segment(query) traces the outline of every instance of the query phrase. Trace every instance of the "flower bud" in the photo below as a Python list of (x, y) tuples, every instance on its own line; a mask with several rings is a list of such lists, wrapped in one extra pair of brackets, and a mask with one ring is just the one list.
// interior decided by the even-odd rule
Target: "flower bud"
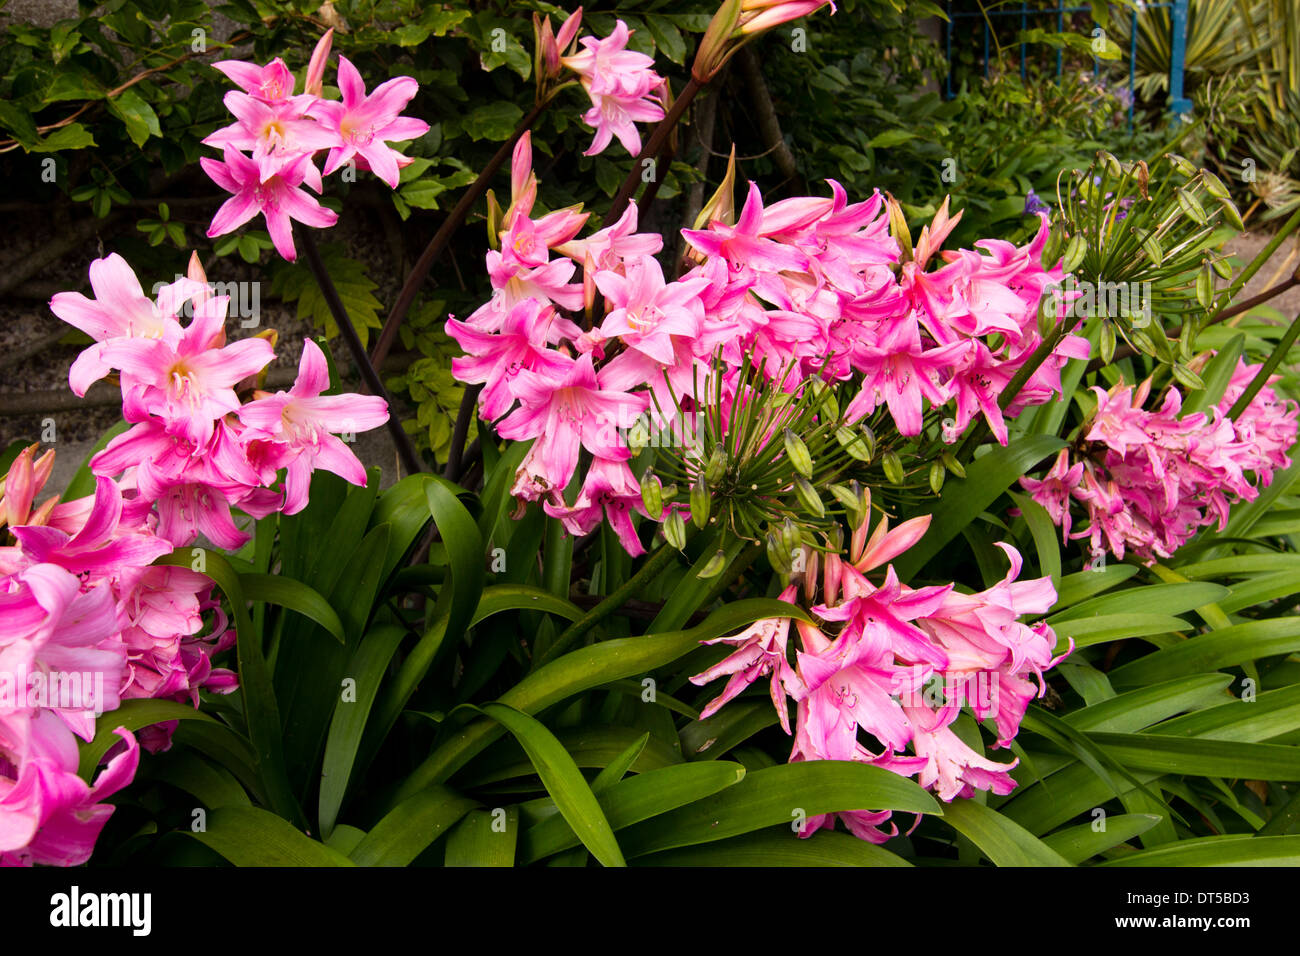
[(904, 477), (904, 472), (900, 457), (892, 450), (884, 453), (882, 457), (882, 465), (886, 478), (893, 484), (898, 485), (902, 484)]
[(718, 576), (727, 565), (726, 556), (724, 551), (718, 550), (705, 566), (698, 572), (697, 576), (702, 579), (710, 579)]
[(680, 511), (674, 509), (664, 522), (662, 527), (665, 538), (668, 544), (680, 551), (685, 548), (686, 540), (686, 530)]
[(818, 518), (825, 517), (825, 506), (809, 481), (802, 477), (795, 477), (794, 486), (799, 500), (807, 510)]
[(786, 454), (795, 470), (805, 478), (811, 478), (813, 473), (813, 461), (806, 445), (801, 438), (788, 428), (785, 428), (783, 437)]
[(766, 536), (766, 547), (768, 558), (774, 570), (781, 574), (787, 575), (791, 573), (793, 567), (789, 550), (784, 547), (780, 537), (774, 532), (769, 532)]
[(663, 513), (663, 485), (657, 475), (651, 474), (641, 482), (641, 491), (642, 503), (646, 513), (652, 520), (659, 520)]
[(690, 506), (692, 522), (699, 528), (703, 529), (707, 525), (711, 510), (711, 494), (701, 474), (691, 488), (690, 495)]
[(936, 495), (940, 494), (943, 486), (946, 475), (946, 470), (941, 461), (937, 460), (931, 463), (929, 474), (929, 482), (931, 489)]
[(716, 485), (724, 476), (729, 463), (728, 455), (722, 443), (716, 443), (703, 472), (704, 480), (711, 485)]

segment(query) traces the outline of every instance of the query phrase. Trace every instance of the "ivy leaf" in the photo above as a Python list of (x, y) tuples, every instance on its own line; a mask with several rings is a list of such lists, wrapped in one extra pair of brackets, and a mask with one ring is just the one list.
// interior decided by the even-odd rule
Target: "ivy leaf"
[(32, 152), (53, 152), (66, 149), (77, 149), (97, 146), (93, 136), (81, 123), (73, 123), (54, 131), (47, 136), (43, 138), (32, 147)]
[(105, 94), (104, 88), (86, 71), (69, 69), (58, 73), (44, 94), (44, 101), (48, 103), (67, 100), (101, 100)]
[(30, 150), (39, 137), (35, 124), (29, 112), (13, 103), (8, 101), (0, 100), (0, 126), (7, 130), (26, 150)]
[(107, 101), (110, 111), (124, 121), (128, 135), (138, 147), (142, 147), (150, 136), (161, 137), (161, 131), (158, 117), (151, 106), (134, 90), (127, 90), (114, 99)]
[(658, 15), (651, 15), (646, 18), (646, 23), (658, 49), (671, 61), (680, 65), (684, 65), (687, 49), (686, 42), (677, 27), (666, 17)]
[(429, 29), (433, 35), (441, 37), (472, 15), (470, 10), (464, 9), (460, 10), (433, 8), (426, 11), (421, 19), (421, 24)]
[(514, 102), (498, 101), (477, 108), (464, 117), (462, 124), (464, 131), (474, 140), (487, 139), (493, 141), (503, 141), (509, 138), (523, 115), (523, 111)]
[(872, 138), (867, 145), (873, 148), (886, 148), (898, 145), (909, 140), (916, 138), (916, 133), (910, 130), (897, 128), (884, 131)]

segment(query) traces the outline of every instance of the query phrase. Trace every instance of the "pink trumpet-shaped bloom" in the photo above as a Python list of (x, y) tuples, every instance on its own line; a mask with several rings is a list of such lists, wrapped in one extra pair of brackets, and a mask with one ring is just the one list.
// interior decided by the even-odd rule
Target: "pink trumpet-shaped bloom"
[(601, 153), (615, 137), (633, 157), (641, 151), (641, 140), (634, 122), (655, 122), (664, 118), (663, 106), (652, 97), (664, 81), (653, 70), (653, 60), (650, 56), (625, 49), (631, 32), (623, 21), (618, 20), (613, 33), (606, 38), (585, 37), (580, 41), (583, 51), (561, 59), (563, 65), (577, 73), (592, 102), (592, 106), (583, 117), (584, 122), (596, 130), (596, 138), (584, 155), (592, 156)]
[(319, 118), (322, 126), (337, 137), (338, 144), (329, 151), (324, 171), (328, 175), (355, 156), (361, 157), (380, 179), (392, 188), (397, 188), (402, 155), (386, 144), (414, 139), (429, 131), (428, 124), (421, 120), (399, 115), (420, 88), (412, 77), (396, 77), (381, 84), (367, 97), (361, 74), (346, 57), (339, 56), (338, 81), (343, 98), (342, 102), (319, 101), (312, 110)]
[(571, 360), (563, 377), (553, 377), (526, 370), (520, 371), (514, 389), (522, 405), (499, 423), (498, 431), (504, 437), (516, 440), (537, 439), (533, 449), (540, 457), (540, 475), (555, 489), (565, 488), (577, 465), (580, 447), (586, 447), (593, 455), (618, 461), (628, 459), (629, 449), (619, 441), (618, 428), (630, 425), (645, 407), (644, 397), (602, 388), (594, 369), (591, 354), (585, 354), (576, 360)]
[(273, 103), (267, 103), (245, 93), (230, 91), (224, 98), (225, 106), (240, 121), (210, 135), (202, 141), (209, 146), (251, 151), (253, 160), (259, 168), (260, 181), (264, 183), (302, 155), (333, 147), (338, 137), (304, 114), (314, 101), (312, 97), (300, 96)]
[(212, 65), (248, 94), (255, 96), (267, 103), (280, 102), (292, 96), (295, 81), (292, 73), (282, 59), (277, 57), (264, 67), (243, 61), (235, 60), (215, 61)]
[(313, 165), (310, 154), (304, 154), (282, 166), (276, 174), (263, 181), (259, 164), (228, 147), (224, 151), (224, 163), (205, 157), (200, 162), (207, 174), (221, 187), (234, 195), (223, 204), (214, 217), (206, 235), (210, 238), (231, 232), (259, 214), (263, 215), (274, 245), (282, 257), (291, 262), (297, 259), (292, 234), (292, 220), (321, 229), (336, 224), (337, 214), (323, 207), (301, 187), (305, 181), (319, 191), (320, 175)]
[(542, 503), (546, 514), (560, 519), (570, 534), (580, 535), (590, 533), (604, 518), (615, 532), (627, 553), (634, 557), (644, 553), (632, 521), (632, 513), (636, 512), (648, 517), (642, 499), (640, 488), (626, 462), (597, 457), (589, 469), (581, 490), (572, 508), (548, 499)]
[(129, 421), (142, 422), (150, 415), (156, 415), (171, 423), (171, 430), (200, 446), (212, 437), (214, 421), (241, 407), (233, 386), (264, 368), (275, 357), (272, 345), (263, 338), (246, 338), (219, 349), (212, 347), (214, 338), (222, 334), (226, 301), (221, 296), (198, 307), (194, 320), (174, 345), (160, 339), (117, 339), (106, 344), (101, 355), (106, 363), (121, 370), (125, 415)]
[(700, 295), (709, 283), (703, 277), (666, 284), (659, 262), (651, 256), (642, 256), (629, 263), (626, 276), (611, 272), (597, 272), (593, 279), (611, 308), (599, 330), (607, 337), (619, 337), (628, 346), (665, 365), (675, 362), (675, 350), (671, 339), (674, 335), (692, 339), (698, 336), (704, 321), (704, 310)]
[(131, 732), (119, 727), (116, 732), (125, 743), (125, 749), (107, 763), (90, 786), (77, 775), (77, 753), (75, 747), (58, 746), (51, 755), (27, 760), (14, 778), (7, 777), (0, 758), (0, 866), (29, 866), (33, 865), (80, 866), (89, 859), (96, 840), (115, 808), (101, 801), (125, 787), (134, 777), (139, 763), (139, 746)]
[(463, 349), (467, 356), (452, 358), (452, 372), (463, 382), (486, 385), (478, 398), (483, 416), (493, 422), (506, 414), (515, 400), (512, 384), (521, 371), (528, 370), (554, 377), (562, 375), (569, 365), (566, 356), (548, 347), (547, 333), (551, 323), (541, 315), (547, 307), (536, 299), (528, 298), (515, 305), (505, 317), (499, 333), (489, 333), (452, 318), (447, 321), (447, 332)]
[[(689, 679), (699, 687), (726, 675), (729, 679), (721, 694), (708, 703), (701, 712), (701, 719), (707, 719), (762, 676), (770, 675), (770, 695), (782, 727), (788, 735), (791, 731), (785, 697), (801, 690), (804, 685), (787, 658), (787, 641), (791, 618), (771, 618), (758, 621), (736, 635), (701, 642), (710, 645), (719, 643), (730, 644), (738, 649), (714, 666)], [(792, 586), (785, 589), (778, 599), (792, 603), (797, 589)]]
[(316, 468), (327, 470), (356, 485), (364, 486), (367, 480), (365, 469), (352, 451), (334, 433), (351, 434), (380, 426), (388, 420), (387, 404), (379, 397), (350, 394), (328, 396), (320, 394), (329, 386), (328, 364), (320, 347), (310, 339), (305, 339), (297, 379), (290, 390), (251, 401), (238, 410), (240, 420), (249, 427), (246, 438), (263, 438), (286, 446), (293, 456), (287, 465), (285, 514), (295, 514), (306, 505), (311, 473)]

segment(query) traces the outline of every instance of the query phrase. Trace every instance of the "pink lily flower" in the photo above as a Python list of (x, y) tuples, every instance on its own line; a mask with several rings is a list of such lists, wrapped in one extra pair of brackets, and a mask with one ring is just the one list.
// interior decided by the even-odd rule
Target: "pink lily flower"
[(537, 453), (541, 468), (537, 473), (556, 491), (566, 486), (577, 466), (580, 445), (597, 457), (623, 461), (629, 457), (629, 449), (619, 441), (617, 428), (629, 426), (645, 407), (645, 397), (608, 389), (598, 380), (590, 353), (570, 362), (562, 378), (552, 377), (528, 370), (520, 371), (513, 387), (522, 405), (499, 423), (498, 431), (503, 437), (515, 440), (538, 439), (532, 451)]
[[(60, 759), (42, 757), (25, 762), (13, 779), (0, 771), (0, 866), (29, 866), (33, 865), (80, 866), (88, 860), (99, 835), (115, 807), (102, 801), (132, 782), (138, 766), (139, 748), (133, 735), (122, 727), (116, 731), (126, 744), (126, 749), (109, 761), (92, 785), (88, 785), (76, 774), (77, 756), (75, 748), (61, 747)], [(49, 719), (42, 715), (35, 723)]]
[(332, 227), (337, 221), (337, 214), (321, 205), (300, 187), (305, 182), (319, 193), (321, 185), (320, 176), (307, 153), (285, 164), (273, 175), (264, 181), (259, 163), (228, 147), (224, 151), (224, 163), (203, 156), (199, 161), (206, 173), (222, 188), (235, 195), (220, 207), (207, 232), (209, 239), (230, 232), (262, 213), (275, 248), (289, 262), (296, 261), (296, 250), (293, 242), (291, 220), (320, 228)]
[(523, 369), (535, 371), (549, 377), (561, 377), (567, 368), (568, 357), (547, 346), (547, 334), (552, 324), (540, 314), (544, 311), (553, 311), (530, 297), (516, 304), (507, 315), (499, 333), (489, 333), (450, 317), (446, 325), (447, 333), (466, 351), (466, 356), (452, 359), (452, 372), (461, 382), (486, 385), (479, 397), (482, 416), (493, 422), (506, 414), (516, 400), (511, 384)]
[(883, 399), (900, 433), (905, 436), (918, 435), (922, 428), (922, 397), (937, 407), (947, 402), (948, 394), (935, 380), (939, 375), (959, 362), (970, 346), (964, 340), (924, 351), (916, 331), (899, 324), (882, 336), (878, 345), (856, 344), (853, 351), (853, 365), (865, 374), (862, 388), (845, 411), (847, 421), (855, 422), (873, 411)]
[(626, 276), (607, 271), (594, 273), (594, 281), (611, 308), (599, 329), (607, 337), (618, 337), (626, 345), (665, 365), (673, 363), (676, 355), (670, 336), (697, 337), (704, 321), (704, 308), (699, 296), (708, 283), (707, 279), (690, 279), (666, 283), (659, 262), (649, 255), (628, 262)]
[(399, 182), (399, 169), (406, 158), (386, 144), (414, 139), (425, 134), (430, 127), (424, 121), (399, 115), (420, 88), (412, 77), (396, 77), (381, 84), (367, 97), (361, 74), (348, 59), (339, 55), (338, 82), (343, 98), (342, 102), (319, 101), (313, 109), (322, 126), (337, 137), (337, 142), (328, 155), (324, 171), (327, 176), (355, 156), (359, 156), (377, 176), (391, 188), (396, 189)]
[[(785, 270), (802, 271), (807, 269), (809, 261), (807, 255), (795, 248), (764, 237), (762, 231), (764, 212), (761, 193), (756, 183), (750, 180), (747, 198), (734, 227), (715, 220), (704, 230), (682, 230), (682, 234), (694, 248), (705, 256), (724, 258), (735, 273), (753, 270), (776, 273)], [(774, 303), (788, 308), (789, 301)]]
[(214, 421), (241, 407), (233, 386), (266, 366), (274, 357), (274, 349), (266, 339), (257, 337), (240, 340), (224, 347), (213, 347), (213, 342), (223, 337), (226, 297), (218, 297), (198, 308), (194, 320), (174, 345), (160, 339), (117, 339), (105, 344), (102, 355), (105, 362), (121, 370), (125, 418), (138, 423), (155, 414), (167, 423), (168, 429), (199, 445), (205, 445), (213, 433)]
[(594, 233), (585, 239), (573, 239), (554, 246), (555, 251), (571, 258), (576, 262), (592, 262), (587, 271), (617, 271), (628, 260), (657, 255), (663, 248), (663, 237), (656, 233), (637, 233), (638, 209), (633, 199), (617, 222)]
[(264, 67), (238, 60), (215, 61), (211, 65), (247, 93), (269, 103), (281, 102), (293, 95), (295, 81), (292, 73), (282, 59), (277, 57)]
[(580, 42), (584, 50), (560, 60), (563, 65), (577, 73), (593, 104), (584, 116), (582, 121), (596, 130), (595, 140), (584, 155), (592, 156), (602, 152), (615, 136), (632, 156), (638, 155), (641, 148), (640, 136), (634, 122), (656, 122), (664, 118), (664, 108), (650, 96), (663, 85), (663, 79), (653, 71), (653, 58), (625, 49), (631, 32), (623, 21), (618, 20), (613, 33), (608, 38), (583, 37)]
[(251, 151), (253, 160), (258, 166), (260, 182), (264, 183), (279, 173), (296, 158), (336, 146), (338, 137), (305, 114), (315, 101), (313, 97), (303, 95), (272, 103), (267, 103), (253, 96), (232, 90), (225, 95), (224, 104), (239, 122), (215, 132), (202, 141), (205, 145)]
[(644, 552), (632, 520), (633, 510), (649, 518), (642, 501), (640, 487), (626, 462), (596, 457), (588, 471), (581, 490), (572, 508), (551, 500), (543, 501), (543, 509), (550, 516), (560, 519), (570, 534), (583, 535), (590, 533), (604, 520), (608, 521), (627, 553), (635, 558)]
[[(762, 676), (770, 675), (770, 695), (782, 727), (787, 734), (791, 733), (785, 694), (803, 690), (802, 681), (790, 665), (787, 656), (787, 641), (791, 618), (770, 618), (755, 622), (737, 635), (700, 642), (706, 644), (726, 643), (737, 647), (736, 651), (712, 667), (690, 678), (692, 684), (703, 686), (723, 676), (730, 677), (722, 692), (701, 710), (701, 719), (708, 719), (725, 704), (736, 697)], [(777, 598), (792, 604), (797, 589), (790, 585)]]
[(328, 366), (323, 352), (313, 340), (305, 339), (297, 377), (291, 389), (251, 401), (238, 410), (240, 420), (249, 428), (246, 438), (261, 437), (286, 445), (295, 453), (287, 468), (284, 514), (294, 514), (306, 507), (312, 470), (320, 468), (338, 475), (354, 485), (365, 486), (367, 478), (365, 469), (352, 451), (332, 432), (353, 433), (379, 427), (388, 420), (387, 404), (380, 397), (349, 394), (326, 396), (321, 394), (329, 385)]

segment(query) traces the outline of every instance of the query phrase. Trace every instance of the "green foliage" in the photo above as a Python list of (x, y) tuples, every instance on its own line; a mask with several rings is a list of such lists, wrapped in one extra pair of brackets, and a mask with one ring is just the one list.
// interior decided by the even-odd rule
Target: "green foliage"
[[(368, 339), (369, 329), (382, 327), (380, 315), (383, 306), (373, 294), (378, 285), (367, 276), (364, 264), (347, 256), (340, 244), (328, 243), (321, 247), (322, 260), (343, 304), (363, 343)], [(287, 302), (297, 302), (297, 318), (309, 320), (329, 338), (338, 334), (337, 325), (316, 279), (306, 264), (277, 262), (272, 271), (271, 292)]]

